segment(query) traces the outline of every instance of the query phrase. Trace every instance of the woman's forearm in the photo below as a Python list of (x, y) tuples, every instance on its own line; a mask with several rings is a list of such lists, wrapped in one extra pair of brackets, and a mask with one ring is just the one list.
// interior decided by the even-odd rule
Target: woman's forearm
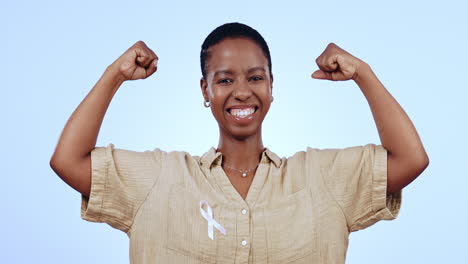
[(64, 128), (50, 162), (52, 168), (65, 182), (85, 196), (89, 196), (91, 183), (91, 160), (90, 153), (95, 147), (98, 135), (104, 116), (113, 97), (118, 89), (125, 80), (129, 80), (144, 79), (152, 75), (156, 71), (158, 57), (152, 50), (148, 48), (144, 42), (138, 41), (109, 66), (96, 84), (72, 114)]
[(55, 151), (52, 160), (57, 159), (62, 160), (72, 160), (81, 159), (90, 153), (95, 146), (97, 138), (104, 116), (115, 93), (123, 81), (119, 76), (117, 70), (110, 65), (92, 89), (84, 99), (78, 106), (72, 114), (66, 124), (60, 137)]
[(387, 166), (389, 179), (388, 192), (392, 193), (401, 189), (417, 177), (427, 166), (429, 161), (420, 138), (412, 122), (401, 106), (385, 88), (368, 65), (363, 62), (354, 79), (368, 101), (371, 110), (376, 124), (382, 145), (387, 149), (389, 157)]
[(91, 167), (89, 155), (95, 146), (100, 128), (105, 114), (112, 99), (115, 93), (123, 82), (116, 69), (111, 65), (106, 70), (100, 79), (71, 115), (63, 130), (51, 159), (50, 164), (53, 169), (64, 181), (82, 194), (89, 196), (90, 188)]

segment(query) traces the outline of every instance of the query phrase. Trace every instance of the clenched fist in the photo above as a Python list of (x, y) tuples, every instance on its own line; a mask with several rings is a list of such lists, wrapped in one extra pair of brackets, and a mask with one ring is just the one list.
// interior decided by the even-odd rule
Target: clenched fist
[(158, 56), (149, 48), (146, 45), (143, 41), (138, 41), (133, 45), (116, 60), (113, 64), (116, 68), (121, 76), (125, 80), (129, 80), (144, 79), (152, 75), (157, 69)]
[(338, 81), (350, 80), (351, 79), (356, 80), (359, 70), (365, 63), (359, 59), (355, 57), (335, 44), (334, 43), (330, 43), (323, 52), (316, 60), (319, 69), (312, 74), (312, 78), (329, 80)]

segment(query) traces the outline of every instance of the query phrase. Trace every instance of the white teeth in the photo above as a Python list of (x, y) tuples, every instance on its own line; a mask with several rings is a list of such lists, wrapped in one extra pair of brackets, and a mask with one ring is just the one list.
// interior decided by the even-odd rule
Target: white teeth
[(231, 109), (230, 113), (234, 116), (242, 118), (252, 114), (256, 110), (253, 108), (250, 108), (246, 109)]

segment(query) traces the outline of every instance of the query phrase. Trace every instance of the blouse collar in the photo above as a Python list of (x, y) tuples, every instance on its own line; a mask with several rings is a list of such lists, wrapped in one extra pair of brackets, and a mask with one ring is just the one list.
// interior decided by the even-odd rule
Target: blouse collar
[[(201, 165), (210, 168), (214, 165), (221, 165), (223, 156), (221, 152), (217, 152), (215, 148), (211, 147), (201, 158), (200, 161)], [(279, 168), (281, 164), (281, 158), (267, 148), (264, 148), (266, 149), (262, 152), (261, 163), (272, 161), (277, 168)]]

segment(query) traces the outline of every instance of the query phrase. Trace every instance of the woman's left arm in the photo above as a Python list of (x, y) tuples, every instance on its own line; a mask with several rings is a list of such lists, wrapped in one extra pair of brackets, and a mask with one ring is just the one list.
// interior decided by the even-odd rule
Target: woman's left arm
[(367, 100), (371, 109), (378, 131), (382, 145), (388, 151), (387, 166), (387, 194), (392, 194), (402, 189), (422, 173), (429, 163), (429, 159), (424, 149), (424, 147), (412, 122), (400, 105), (386, 89), (371, 69), (369, 65), (345, 51), (331, 42), (320, 56), (316, 60), (319, 69), (312, 74), (312, 78), (336, 81), (350, 80), (353, 79), (360, 88)]

